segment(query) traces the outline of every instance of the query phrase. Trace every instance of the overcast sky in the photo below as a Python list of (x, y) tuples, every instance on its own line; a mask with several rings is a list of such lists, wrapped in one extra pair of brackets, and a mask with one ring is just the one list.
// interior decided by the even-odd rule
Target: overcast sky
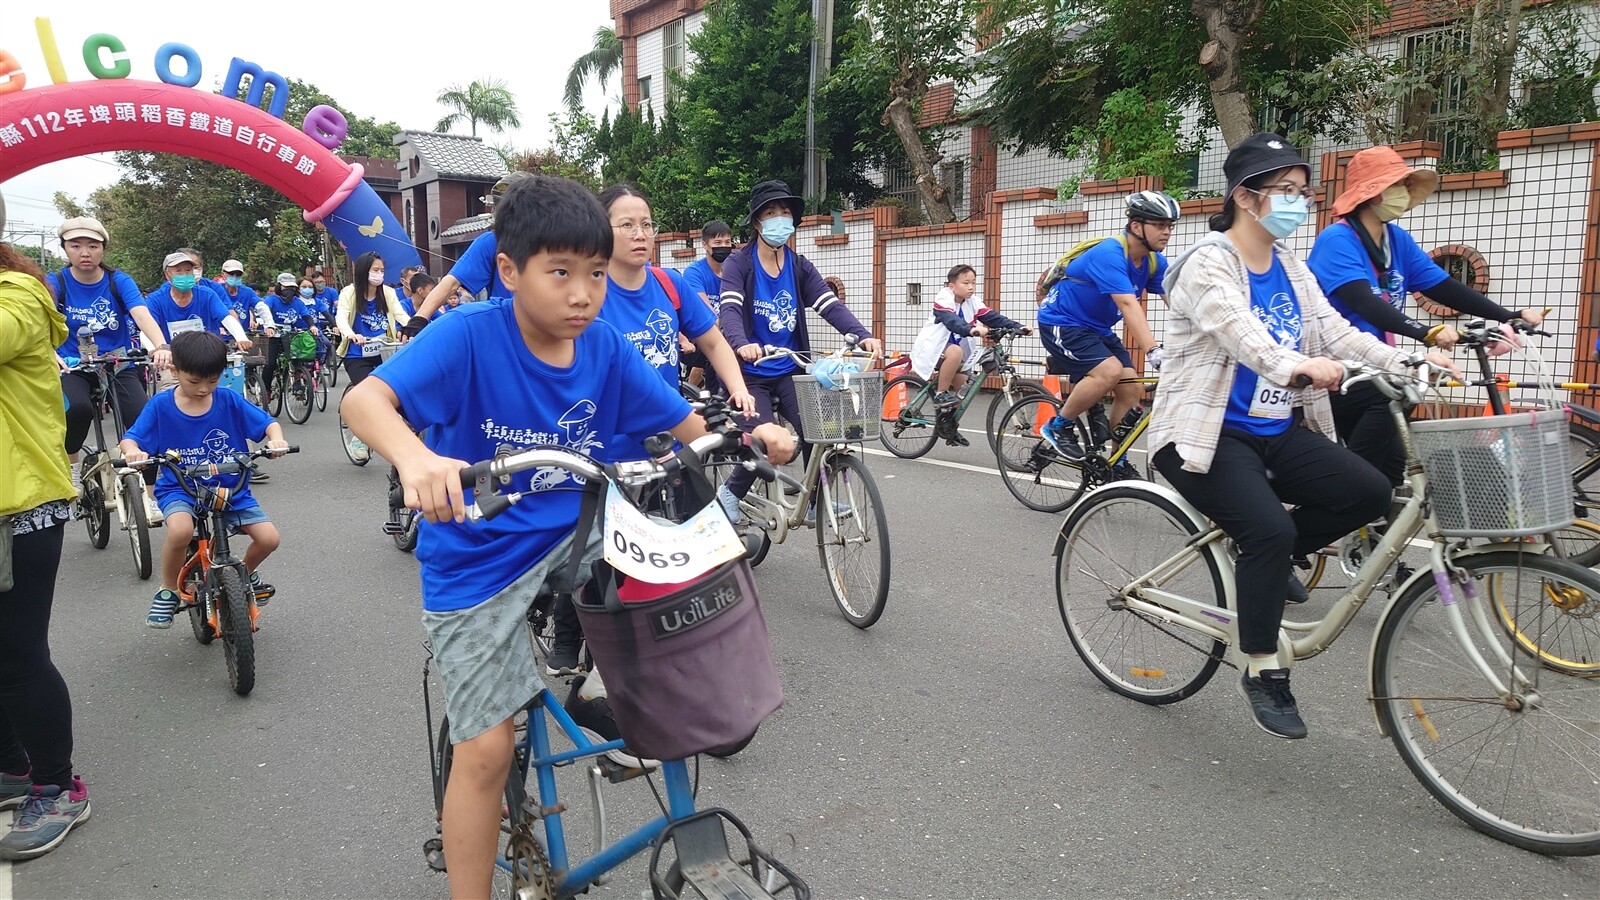
[[(450, 0), (441, 4), (347, 0), (278, 0), (272, 3), (142, 0), (136, 3), (81, 0), (61, 4), (8, 0), (0, 5), (0, 47), (15, 56), (26, 74), (29, 89), (51, 83), (35, 29), (35, 17), (49, 17), (69, 81), (93, 80), (84, 67), (81, 48), (86, 36), (103, 32), (117, 36), (127, 48), (134, 79), (156, 80), (153, 58), (157, 48), (170, 41), (194, 47), (203, 63), (200, 88), (216, 91), (234, 55), (286, 76), (314, 83), (350, 114), (395, 122), (407, 129), (431, 129), (446, 111), (433, 99), (447, 86), (496, 77), (506, 82), (518, 101), (523, 128), (499, 134), (479, 133), (492, 143), (510, 142), (528, 150), (549, 144), (548, 114), (558, 110), (566, 73), (573, 60), (591, 47), (595, 28), (611, 25), (608, 0)], [(43, 165), (3, 183), (10, 222), (55, 226), (60, 218), (49, 201), (57, 189), (84, 200), (90, 192), (117, 179), (119, 171), (108, 154)], [(621, 91), (615, 76), (605, 90), (591, 86), (585, 100), (595, 115)]]

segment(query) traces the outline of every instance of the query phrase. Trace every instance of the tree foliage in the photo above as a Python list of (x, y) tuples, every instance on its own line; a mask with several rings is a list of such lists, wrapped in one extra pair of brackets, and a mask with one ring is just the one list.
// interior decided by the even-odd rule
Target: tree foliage
[(1136, 89), (1126, 88), (1113, 93), (1101, 106), (1101, 117), (1094, 126), (1075, 129), (1068, 150), (1070, 155), (1084, 158), (1089, 162), (1083, 175), (1060, 185), (1061, 198), (1074, 194), (1081, 180), (1115, 180), (1137, 176), (1161, 177), (1168, 193), (1181, 193), (1190, 179), (1190, 166), (1197, 153), (1204, 149), (1204, 138), (1186, 140), (1180, 133), (1181, 116), (1166, 101), (1149, 99)]
[(481, 123), (496, 131), (509, 127), (516, 128), (521, 126), (520, 113), (514, 96), (501, 79), (491, 79), (484, 81), (476, 80), (465, 86), (453, 85), (442, 90), (435, 101), (450, 110), (434, 127), (440, 132), (447, 132), (462, 120), (469, 124), (471, 135), (477, 136), (477, 127)]
[(621, 70), (623, 58), (622, 43), (612, 27), (600, 26), (594, 34), (592, 48), (575, 60), (569, 70), (563, 93), (563, 103), (570, 110), (581, 110), (583, 89), (591, 78), (603, 86)]

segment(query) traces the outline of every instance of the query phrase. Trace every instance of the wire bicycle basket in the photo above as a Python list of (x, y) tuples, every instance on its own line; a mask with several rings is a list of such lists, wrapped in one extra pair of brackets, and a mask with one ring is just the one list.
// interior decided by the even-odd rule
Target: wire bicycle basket
[(1566, 413), (1558, 408), (1509, 415), (1418, 421), (1410, 425), (1415, 446), (1428, 478), (1430, 500), (1442, 535), (1448, 537), (1524, 537), (1547, 533), (1571, 524), (1574, 518)]
[(883, 398), (883, 375), (881, 371), (849, 372), (847, 376), (832, 376), (835, 383), (833, 388), (824, 387), (816, 376), (796, 375), (794, 381), (804, 439), (811, 444), (851, 443), (877, 440), (879, 436)]

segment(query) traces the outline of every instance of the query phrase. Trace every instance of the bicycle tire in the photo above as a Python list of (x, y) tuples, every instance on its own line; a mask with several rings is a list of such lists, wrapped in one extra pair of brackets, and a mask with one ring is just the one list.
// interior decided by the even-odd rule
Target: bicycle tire
[(418, 524), (419, 514), (414, 511), (408, 511), (406, 526), (404, 530), (392, 536), (393, 542), (397, 549), (407, 553), (414, 553), (417, 544), (418, 534)]
[[(1600, 854), (1600, 782), (1592, 774), (1600, 769), (1600, 748), (1588, 723), (1600, 721), (1600, 679), (1568, 674), (1540, 664), (1487, 620), (1488, 612), (1478, 606), (1484, 596), (1460, 596), (1455, 604), (1440, 603), (1436, 579), (1419, 577), (1386, 611), (1374, 642), (1371, 689), (1381, 724), (1408, 767), (1433, 797), (1474, 829), (1509, 844), (1546, 855), (1581, 856)], [(1480, 583), (1488, 575), (1515, 592), (1519, 606), (1525, 590), (1540, 594), (1552, 584), (1600, 595), (1600, 576), (1559, 558), (1514, 549), (1474, 553), (1456, 562)], [(1509, 669), (1494, 652), (1504, 652), (1532, 683), (1509, 701), (1502, 701), (1470, 661), (1449, 621), (1452, 609), (1464, 618), (1469, 639), (1503, 683), (1512, 683)], [(1544, 728), (1566, 732), (1561, 740), (1545, 740)], [(1547, 766), (1545, 773), (1524, 774), (1536, 766)]]
[(207, 593), (202, 572), (198, 567), (190, 571), (184, 587), (190, 597), (194, 597), (194, 603), (187, 608), (192, 631), (197, 641), (203, 645), (210, 645), (218, 635), (209, 622), (205, 601)]
[(144, 501), (142, 477), (135, 473), (126, 473), (119, 478), (123, 511), (137, 576), (141, 580), (148, 580), (152, 574), (153, 560), (151, 552), (149, 526)]
[(239, 696), (247, 696), (255, 685), (255, 656), (249, 602), (239, 570), (231, 566), (214, 571), (216, 596), (220, 629), (230, 688)]
[(281, 415), (284, 407), (284, 396), (288, 388), (288, 380), (287, 373), (281, 368), (273, 374), (270, 380), (271, 389), (267, 412), (274, 417)]
[[(890, 581), (891, 553), (889, 533), (878, 488), (862, 460), (850, 453), (832, 453), (824, 463), (823, 477), (819, 482), (816, 516), (819, 555), (830, 589), (839, 608), (849, 622), (859, 629), (869, 628), (879, 620), (885, 608)], [(878, 544), (876, 551), (878, 570), (875, 576), (866, 576), (860, 584), (847, 584), (849, 561), (856, 558), (867, 564), (873, 555), (873, 541)], [(849, 513), (834, 513), (834, 503), (848, 506)]]
[[(1137, 487), (1112, 485), (1096, 491), (1067, 516), (1056, 551), (1056, 604), (1073, 650), (1101, 683), (1125, 697), (1158, 707), (1192, 696), (1210, 681), (1228, 648), (1224, 642), (1158, 620), (1125, 607), (1117, 609), (1115, 597), (1107, 597), (1106, 586), (1127, 584), (1128, 573), (1150, 572), (1210, 526), (1196, 521), (1169, 499)], [(1164, 591), (1225, 607), (1227, 594), (1214, 543), (1200, 549), (1199, 569), (1192, 563), (1161, 584)], [(1134, 520), (1141, 505), (1156, 513)]]
[(314, 402), (314, 386), (308, 367), (301, 363), (294, 363), (289, 377), (289, 389), (284, 396), (283, 400), (289, 419), (296, 424), (304, 424), (309, 420)]
[(1586, 518), (1578, 518), (1572, 523), (1559, 529), (1547, 536), (1547, 539), (1559, 542), (1561, 547), (1560, 556), (1585, 568), (1594, 568), (1600, 565), (1600, 523)]
[(1017, 379), (1012, 384), (1010, 391), (1000, 390), (995, 393), (989, 404), (985, 420), (985, 430), (991, 454), (996, 451), (997, 431), (1000, 416), (1017, 402), (1027, 396), (1042, 395), (1051, 396), (1039, 381), (1030, 379)]
[(885, 405), (896, 397), (903, 406), (894, 417), (882, 416), (880, 424), (880, 441), (889, 452), (902, 459), (916, 459), (928, 453), (938, 440), (937, 413), (933, 408), (932, 393), (928, 388), (928, 382), (915, 374), (903, 374), (890, 379), (884, 386)]
[(265, 409), (263, 401), (263, 376), (259, 371), (259, 367), (247, 367), (245, 378), (245, 396), (247, 401), (259, 408)]
[(316, 369), (313, 382), (317, 411), (326, 412), (330, 387), (327, 373), (328, 369), (326, 363), (321, 363)]
[(1049, 394), (1025, 396), (1002, 415), (996, 436), (996, 464), (1008, 491), (1023, 505), (1040, 512), (1057, 513), (1069, 508), (1085, 492), (1085, 480), (1081, 465), (1070, 462), (1058, 454), (1040, 436), (1034, 424), (1046, 415), (1039, 408), (1048, 405), (1050, 417), (1059, 412), (1061, 402)]
[[(111, 528), (110, 512), (106, 507), (106, 496), (98, 477), (83, 477), (80, 482), (79, 508), (85, 522), (91, 544), (96, 549), (104, 549), (109, 545)], [(97, 454), (85, 454), (82, 461), (82, 471), (87, 472), (93, 468), (98, 458)]]
[[(338, 419), (340, 434), (340, 442), (345, 454), (351, 463), (362, 468), (370, 462), (371, 456), (370, 449), (365, 457), (358, 456), (352, 448), (351, 443), (353, 436), (341, 412)], [(347, 386), (346, 394), (349, 388)]]
[[(1537, 658), (1543, 665), (1564, 673), (1585, 677), (1600, 677), (1600, 596), (1571, 590), (1544, 589), (1543, 597), (1547, 603), (1516, 608), (1506, 602), (1497, 582), (1490, 582), (1485, 589), (1494, 613), (1494, 619), (1522, 651)], [(1600, 525), (1578, 519), (1569, 529), (1582, 526), (1593, 542)], [(1567, 560), (1587, 569), (1575, 556), (1566, 556)]]
[[(1600, 455), (1600, 431), (1585, 423), (1569, 422), (1569, 445), (1575, 476), (1579, 467), (1592, 456)], [(1589, 494), (1592, 498), (1600, 500), (1600, 471), (1579, 482), (1574, 477), (1574, 490)]]

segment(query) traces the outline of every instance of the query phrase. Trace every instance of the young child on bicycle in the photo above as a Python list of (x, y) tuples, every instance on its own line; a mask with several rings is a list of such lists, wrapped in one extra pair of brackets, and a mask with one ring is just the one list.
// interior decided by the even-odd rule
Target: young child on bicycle
[[(119, 445), (126, 461), (131, 464), (175, 449), (182, 457), (182, 466), (225, 462), (250, 449), (248, 442), (265, 440), (268, 449), (287, 450), (282, 427), (265, 412), (234, 391), (217, 386), (227, 362), (227, 347), (219, 336), (202, 330), (178, 334), (170, 344), (176, 385), (173, 390), (155, 394)], [(163, 468), (155, 484), (156, 499), (165, 517), (167, 532), (162, 553), (162, 586), (153, 599), (146, 623), (152, 628), (169, 629), (180, 601), (177, 592), (179, 573), (195, 529), (196, 512), (191, 498), (171, 471)], [(273, 590), (260, 579), (258, 567), (279, 545), (279, 534), (250, 492), (248, 482), (231, 497), (227, 523), (251, 539), (244, 561), (258, 605), (265, 604)], [(235, 475), (218, 475), (199, 478), (206, 483), (231, 485)]]
[[(938, 374), (937, 392), (933, 400), (942, 409), (953, 407), (960, 402), (959, 392), (978, 369), (982, 340), (992, 328), (1016, 329), (1031, 333), (1019, 323), (989, 308), (976, 298), (977, 281), (975, 269), (971, 265), (959, 264), (948, 270), (945, 287), (938, 292), (927, 322), (917, 336), (911, 352), (911, 365), (916, 374), (926, 380)], [(970, 442), (952, 428), (950, 442), (965, 446)]]
[[(498, 273), (513, 296), (471, 304), (439, 320), (347, 394), (340, 409), (352, 430), (397, 467), (408, 506), (423, 512), (416, 553), (421, 565), (423, 618), (445, 693), (455, 760), (444, 802), (442, 827), (453, 897), (488, 896), (499, 829), (502, 790), (509, 773), (514, 740), (513, 717), (544, 688), (525, 619), (544, 582), (562, 592), (571, 553), (587, 562), (600, 556), (598, 532), (574, 536), (581, 494), (561, 469), (516, 475), (511, 486), (532, 495), (489, 522), (465, 523), (466, 503), (459, 472), (468, 463), (540, 445), (559, 445), (610, 463), (612, 449), (667, 430), (684, 443), (706, 434), (704, 422), (616, 328), (595, 319), (606, 296), (607, 274), (615, 233), (600, 202), (579, 184), (565, 179), (536, 174), (515, 183), (496, 204), (494, 220)], [(786, 460), (793, 450), (787, 431), (771, 426), (758, 432), (775, 459)], [(413, 431), (426, 429), (426, 445)]]

